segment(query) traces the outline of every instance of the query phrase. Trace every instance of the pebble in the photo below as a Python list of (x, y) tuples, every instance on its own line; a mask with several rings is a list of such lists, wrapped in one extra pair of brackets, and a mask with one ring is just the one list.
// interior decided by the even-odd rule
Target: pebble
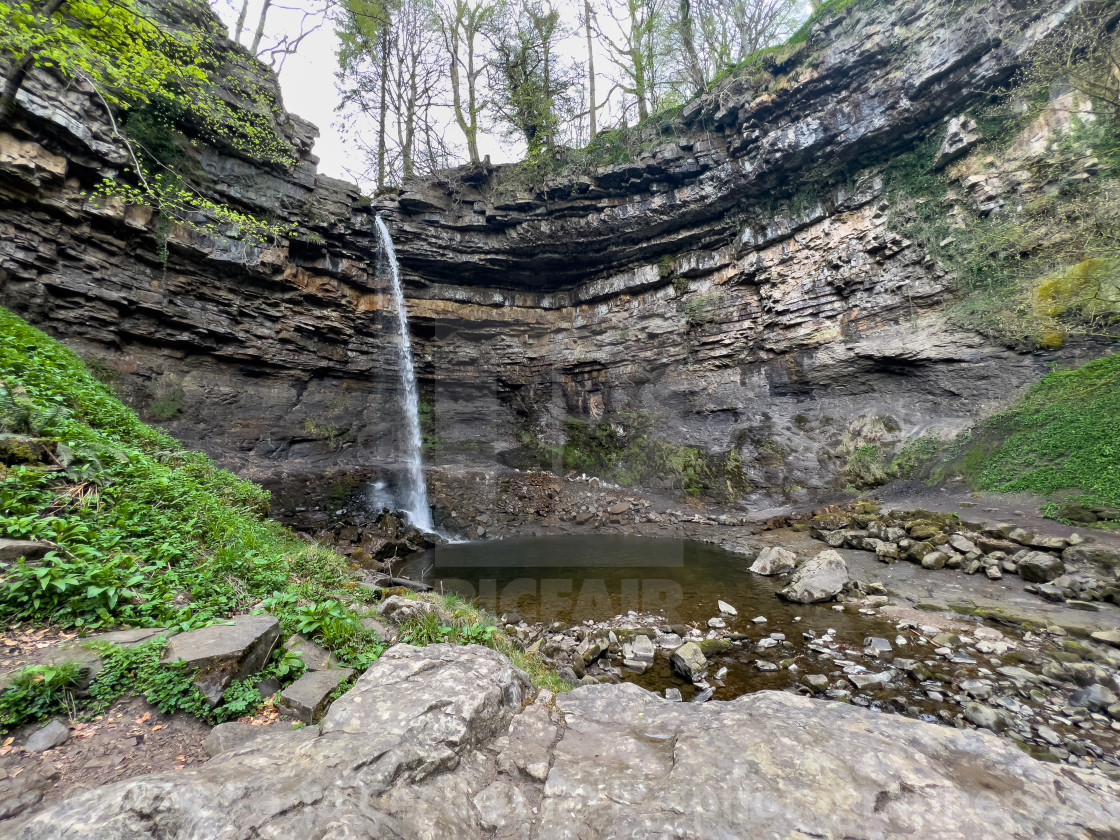
[(717, 605), (720, 612), (729, 615), (734, 616), (738, 615), (737, 609), (722, 600), (718, 600)]
[(763, 624), (767, 623), (767, 618), (764, 616), (758, 616), (754, 618), (753, 617), (752, 622), (756, 624)]

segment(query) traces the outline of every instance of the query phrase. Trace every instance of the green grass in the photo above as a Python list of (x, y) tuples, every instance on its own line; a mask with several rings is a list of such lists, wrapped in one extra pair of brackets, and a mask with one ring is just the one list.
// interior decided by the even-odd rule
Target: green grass
[(993, 491), (1026, 492), (1049, 496), (1060, 491), (1076, 491), (1067, 501), (1085, 506), (1120, 506), (1120, 353), (1091, 362), (1080, 369), (1049, 374), (1030, 390), (1018, 404), (982, 425), (973, 436), (999, 438), (1002, 442), (987, 455), (977, 477), (980, 488)]

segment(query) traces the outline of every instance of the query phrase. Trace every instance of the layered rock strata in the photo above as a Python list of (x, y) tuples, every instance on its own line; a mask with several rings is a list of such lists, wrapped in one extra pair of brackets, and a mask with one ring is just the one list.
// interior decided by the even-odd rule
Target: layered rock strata
[[(259, 477), (384, 466), (400, 450), (393, 306), (379, 277), (371, 213), (383, 212), (394, 232), (408, 295), (434, 459), (449, 463), (537, 464), (565, 439), (564, 421), (614, 422), (625, 436), (628, 416), (663, 440), (743, 463), (736, 494), (766, 505), (843, 485), (843, 465), (861, 445), (896, 446), (920, 433), (951, 433), (1008, 401), (1042, 373), (1051, 359), (992, 346), (976, 335), (948, 328), (939, 314), (951, 284), (932, 258), (899, 233), (881, 165), (927, 137), (945, 134), (941, 124), (1013, 74), (1025, 53), (1078, 5), (981, 0), (948, 6), (912, 2), (857, 5), (816, 25), (808, 41), (727, 80), (688, 105), (661, 143), (640, 142), (623, 164), (573, 166), (541, 182), (512, 167), (458, 169), (371, 205), (353, 186), (314, 174), (313, 128), (277, 109), (271, 117), (297, 163), (285, 168), (195, 142), (182, 149), (207, 196), (300, 226), (299, 235), (271, 246), (249, 245), (228, 228), (217, 235), (163, 222), (148, 209), (90, 200), (86, 194), (102, 176), (118, 175), (126, 161), (93, 92), (38, 72), (20, 95), (21, 117), (0, 135), (0, 300), (95, 361), (106, 378), (151, 420), (245, 474)], [(231, 44), (229, 78), (252, 81), (278, 101), (274, 83)], [(1066, 358), (1100, 351), (1072, 347)]]

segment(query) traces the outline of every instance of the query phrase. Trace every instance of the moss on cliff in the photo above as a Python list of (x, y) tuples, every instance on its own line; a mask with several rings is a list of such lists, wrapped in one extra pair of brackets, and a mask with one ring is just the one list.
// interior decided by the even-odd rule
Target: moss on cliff
[(625, 487), (634, 486), (676, 490), (690, 496), (732, 501), (751, 491), (738, 450), (734, 448), (723, 454), (714, 454), (695, 447), (676, 445), (654, 436), (652, 419), (637, 412), (623, 411), (613, 418), (595, 423), (569, 418), (564, 425), (565, 441), (561, 446), (543, 446), (531, 432), (525, 432), (521, 438), (527, 465), (550, 470), (560, 469), (584, 473), (602, 478)]

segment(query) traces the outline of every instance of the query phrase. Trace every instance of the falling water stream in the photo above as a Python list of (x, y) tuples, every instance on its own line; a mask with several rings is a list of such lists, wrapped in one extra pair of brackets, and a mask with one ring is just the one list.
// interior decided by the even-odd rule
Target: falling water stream
[(378, 215), (375, 220), (381, 244), (388, 261), (392, 291), (397, 310), (401, 339), (398, 347), (400, 376), (402, 388), (402, 407), (406, 422), (406, 445), (404, 454), (407, 468), (403, 492), (400, 504), (413, 525), (427, 532), (433, 530), (422, 461), (422, 440), (419, 416), (419, 395), (413, 360), (407, 312), (397, 259), (390, 234), (382, 218)]

